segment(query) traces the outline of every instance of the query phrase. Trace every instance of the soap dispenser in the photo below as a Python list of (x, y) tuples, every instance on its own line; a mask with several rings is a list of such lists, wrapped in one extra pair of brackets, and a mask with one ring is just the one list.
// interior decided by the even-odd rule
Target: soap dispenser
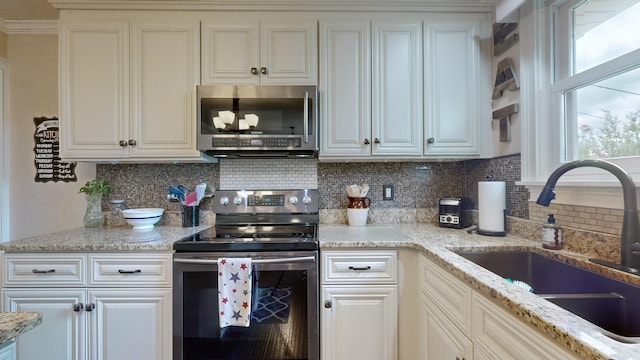
[(547, 224), (544, 224), (542, 228), (542, 245), (544, 249), (558, 250), (562, 249), (563, 244), (562, 233), (562, 228), (556, 224), (556, 220), (553, 214), (548, 214)]

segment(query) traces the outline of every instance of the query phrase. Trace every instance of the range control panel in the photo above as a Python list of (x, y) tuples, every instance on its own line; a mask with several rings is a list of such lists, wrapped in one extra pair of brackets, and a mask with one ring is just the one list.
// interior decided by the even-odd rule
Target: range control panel
[(273, 213), (291, 214), (294, 213), (318, 213), (319, 206), (317, 189), (301, 189), (297, 190), (217, 190), (215, 194), (214, 211), (218, 214), (250, 214)]

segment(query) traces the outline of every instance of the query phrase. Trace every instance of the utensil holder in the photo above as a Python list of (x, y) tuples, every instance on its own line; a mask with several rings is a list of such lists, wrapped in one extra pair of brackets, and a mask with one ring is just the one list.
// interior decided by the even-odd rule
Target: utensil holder
[(348, 222), (350, 226), (365, 226), (367, 222), (369, 208), (360, 209), (354, 208), (347, 208), (347, 214)]
[(199, 226), (199, 206), (190, 206), (182, 205), (182, 227), (192, 227)]

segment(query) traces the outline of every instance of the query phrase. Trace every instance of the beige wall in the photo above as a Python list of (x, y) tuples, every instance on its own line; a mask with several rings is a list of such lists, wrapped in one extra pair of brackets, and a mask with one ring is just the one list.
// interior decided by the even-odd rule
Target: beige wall
[(9, 35), (8, 40), (8, 55), (10, 74), (9, 97), (9, 112), (7, 128), (8, 143), (5, 154), (8, 158), (7, 165), (7, 176), (9, 180), (9, 208), (10, 225), (9, 240), (53, 232), (74, 227), (81, 226), (85, 207), (84, 197), (77, 193), (82, 184), (95, 175), (95, 165), (85, 164), (78, 164), (76, 171), (79, 182), (71, 183), (57, 182), (37, 183), (33, 180), (35, 175), (34, 158), (34, 117), (45, 116), (49, 117), (58, 116), (57, 35)]
[(7, 45), (8, 37), (6, 33), (2, 32), (0, 32), (0, 58), (7, 58)]

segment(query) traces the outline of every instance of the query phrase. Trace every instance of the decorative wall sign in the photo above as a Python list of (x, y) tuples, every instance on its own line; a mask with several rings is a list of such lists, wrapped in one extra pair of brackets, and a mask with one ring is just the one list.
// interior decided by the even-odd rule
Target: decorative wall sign
[(492, 99), (496, 99), (502, 96), (503, 91), (508, 90), (515, 90), (519, 88), (519, 84), (517, 76), (511, 58), (505, 58), (498, 63), (496, 77)]
[(68, 182), (76, 182), (77, 178), (75, 171), (76, 163), (62, 162), (59, 155), (59, 122), (58, 118), (37, 117), (33, 119), (35, 124), (36, 129), (34, 135), (35, 144), (34, 149), (35, 155), (34, 164), (36, 169), (35, 182), (61, 181)]
[(494, 56), (499, 56), (512, 46), (518, 42), (519, 38), (519, 33), (512, 33), (518, 28), (518, 23), (497, 23), (493, 25), (493, 28)]
[(511, 129), (510, 116), (518, 112), (519, 108), (518, 104), (512, 104), (497, 110), (493, 112), (492, 117), (495, 120), (500, 120), (500, 142), (509, 142), (511, 139)]

